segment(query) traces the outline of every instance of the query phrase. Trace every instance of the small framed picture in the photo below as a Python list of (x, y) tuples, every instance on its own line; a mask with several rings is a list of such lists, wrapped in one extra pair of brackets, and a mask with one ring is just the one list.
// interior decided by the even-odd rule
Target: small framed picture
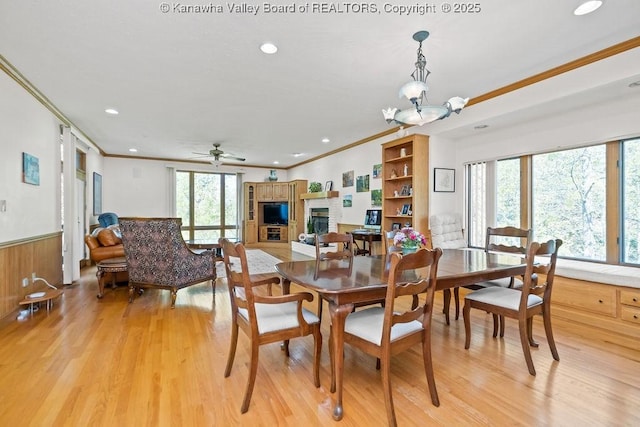
[(409, 215), (409, 214), (411, 210), (411, 204), (404, 204), (401, 211), (401, 215)]
[(434, 168), (434, 192), (455, 192), (455, 169), (439, 168)]
[(325, 192), (332, 191), (332, 181), (326, 181), (324, 190)]
[(400, 196), (409, 196), (410, 194), (410, 186), (408, 185), (403, 185), (401, 189)]
[(393, 224), (392, 222), (392, 231), (400, 230), (401, 228), (401, 224), (399, 223), (394, 222)]

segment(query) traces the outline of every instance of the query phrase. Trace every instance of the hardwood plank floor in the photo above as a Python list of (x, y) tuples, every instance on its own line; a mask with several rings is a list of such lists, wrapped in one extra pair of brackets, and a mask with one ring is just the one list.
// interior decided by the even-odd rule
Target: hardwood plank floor
[[(16, 321), (15, 314), (0, 320), (0, 426), (37, 426), (219, 426), (235, 425), (268, 426), (374, 426), (387, 424), (382, 387), (374, 359), (346, 346), (345, 356), (344, 420), (335, 423), (332, 418), (333, 395), (329, 392), (328, 317), (324, 315), (320, 389), (312, 386), (312, 338), (292, 340), (290, 359), (286, 359), (277, 344), (262, 347), (256, 383), (248, 414), (239, 413), (247, 377), (249, 357), (248, 339), (241, 332), (232, 376), (223, 378), (230, 334), (229, 299), (225, 282), (220, 278), (215, 296), (207, 283), (179, 290), (175, 309), (170, 309), (169, 291), (149, 290), (129, 305), (127, 288), (106, 289), (104, 298), (98, 301), (95, 267), (85, 269), (79, 282), (67, 287), (49, 314), (44, 309), (24, 321)], [(554, 319), (554, 330), (561, 361), (553, 361), (540, 322), (534, 324), (534, 334), (541, 348), (532, 350), (537, 376), (528, 375), (515, 322), (508, 322), (504, 340), (491, 338), (491, 316), (473, 310), (471, 349), (464, 350), (464, 326), (461, 319), (446, 327), (440, 299), (434, 311), (433, 338), (434, 367), (441, 407), (431, 405), (418, 347), (393, 358), (392, 379), (398, 424), (402, 426), (435, 425), (640, 425), (640, 344), (632, 339), (625, 345), (612, 344), (605, 333)], [(285, 250), (268, 249), (271, 254), (283, 260), (304, 257)]]

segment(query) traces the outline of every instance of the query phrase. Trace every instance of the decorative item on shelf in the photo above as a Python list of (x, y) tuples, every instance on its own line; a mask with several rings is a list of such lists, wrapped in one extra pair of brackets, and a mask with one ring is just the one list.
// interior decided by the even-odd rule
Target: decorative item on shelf
[(270, 169), (270, 173), (268, 177), (268, 181), (277, 181), (278, 179), (277, 175), (276, 174), (276, 170), (272, 169), (271, 171)]
[(427, 39), (429, 35), (429, 31), (418, 31), (413, 35), (413, 39), (419, 43), (415, 65), (415, 69), (411, 76), (414, 79), (402, 86), (400, 90), (400, 96), (406, 97), (414, 106), (404, 110), (400, 110), (390, 107), (382, 112), (387, 123), (421, 125), (446, 118), (453, 112), (459, 114), (470, 98), (452, 97), (442, 105), (430, 105), (427, 100), (426, 93), (429, 89), (426, 80), (430, 73), (426, 66), (426, 59), (422, 52), (422, 42)]
[(405, 163), (404, 166), (403, 170), (404, 174), (404, 176), (408, 176), (408, 170), (409, 172), (408, 164)]
[(407, 153), (406, 155), (406, 148), (401, 148), (400, 151), (400, 157), (406, 157)]
[(426, 239), (424, 235), (410, 227), (404, 227), (396, 232), (394, 236), (394, 244), (402, 249), (403, 254), (411, 253), (416, 251), (427, 243)]
[(397, 173), (396, 169), (392, 169), (390, 178), (397, 178)]
[(307, 222), (307, 227), (306, 225), (307, 231), (304, 241), (305, 243), (310, 245), (315, 244), (315, 233), (314, 224), (311, 216), (309, 216)]
[(394, 197), (399, 197), (399, 195), (398, 190), (394, 190)]
[(309, 185), (309, 192), (312, 193), (321, 192), (322, 190), (322, 184), (319, 182), (311, 182)]

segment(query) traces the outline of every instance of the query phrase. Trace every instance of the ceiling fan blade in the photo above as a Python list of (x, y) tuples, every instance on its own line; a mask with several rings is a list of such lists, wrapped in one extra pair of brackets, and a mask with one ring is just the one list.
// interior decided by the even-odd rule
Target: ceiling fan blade
[(220, 157), (231, 160), (243, 161), (247, 160), (245, 158), (237, 157), (226, 154), (222, 154)]

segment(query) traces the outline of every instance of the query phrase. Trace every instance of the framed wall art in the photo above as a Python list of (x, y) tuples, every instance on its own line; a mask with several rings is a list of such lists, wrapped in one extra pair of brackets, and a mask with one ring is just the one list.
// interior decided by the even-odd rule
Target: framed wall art
[(434, 168), (434, 192), (455, 192), (455, 169), (441, 168)]
[(36, 185), (40, 185), (39, 167), (39, 159), (36, 157), (27, 153), (23, 152), (22, 155), (22, 182), (29, 184)]

